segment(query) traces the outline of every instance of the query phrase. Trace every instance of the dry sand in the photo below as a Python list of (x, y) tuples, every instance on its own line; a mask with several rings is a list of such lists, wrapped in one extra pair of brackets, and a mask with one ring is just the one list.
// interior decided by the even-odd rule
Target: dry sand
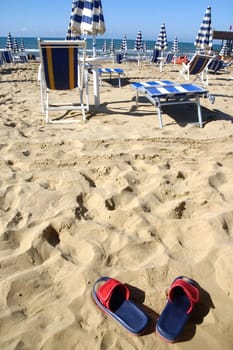
[[(128, 64), (122, 65), (126, 73), (122, 88), (117, 88), (117, 81), (104, 80), (101, 89), (101, 104), (97, 111), (92, 108), (86, 123), (46, 125), (40, 110), (40, 97), (37, 76), (38, 63), (30, 63), (2, 74), (0, 98), (0, 218), (1, 222), (0, 247), (0, 348), (9, 350), (66, 349), (145, 349), (232, 350), (233, 346), (233, 111), (232, 103), (233, 93), (232, 71), (210, 76), (209, 91), (217, 97), (214, 106), (206, 99), (201, 100), (204, 128), (192, 123), (197, 117), (193, 106), (172, 107), (163, 112), (164, 128), (160, 130), (154, 107), (146, 102), (135, 109), (135, 92), (129, 84), (133, 81), (177, 78), (179, 67), (167, 66), (161, 74), (155, 66)], [(94, 280), (103, 275), (111, 276), (138, 289), (136, 300), (143, 303), (151, 319), (147, 334), (139, 337), (132, 336), (99, 310), (90, 298)], [(179, 342), (169, 346), (154, 333), (155, 321), (166, 304), (166, 291), (174, 277), (184, 274), (196, 280), (201, 288), (201, 299)]]

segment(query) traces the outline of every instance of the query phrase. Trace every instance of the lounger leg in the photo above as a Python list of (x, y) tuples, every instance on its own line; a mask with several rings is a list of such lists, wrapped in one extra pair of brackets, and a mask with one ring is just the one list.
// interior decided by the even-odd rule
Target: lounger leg
[(161, 105), (158, 105), (157, 108), (158, 115), (159, 123), (160, 128), (163, 128), (162, 118)]
[(201, 98), (197, 97), (196, 106), (197, 104), (198, 119), (200, 127), (201, 129), (203, 126), (202, 119), (202, 115), (200, 103), (200, 99)]
[(119, 73), (119, 79), (118, 77), (119, 81), (119, 89), (121, 86), (121, 78)]
[(137, 88), (136, 93), (136, 106), (138, 106), (138, 103), (139, 93)]

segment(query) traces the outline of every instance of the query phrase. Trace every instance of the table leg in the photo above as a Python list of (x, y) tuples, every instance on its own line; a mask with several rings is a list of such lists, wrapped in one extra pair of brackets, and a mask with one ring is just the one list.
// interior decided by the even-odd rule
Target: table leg
[(93, 66), (93, 85), (94, 101), (94, 105), (97, 106), (100, 104), (100, 99), (99, 82), (99, 77), (98, 66)]

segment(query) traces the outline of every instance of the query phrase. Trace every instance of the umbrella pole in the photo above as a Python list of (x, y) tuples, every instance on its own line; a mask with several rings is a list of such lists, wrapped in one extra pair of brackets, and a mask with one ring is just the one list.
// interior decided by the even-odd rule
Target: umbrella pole
[(93, 57), (96, 57), (96, 37), (97, 36), (93, 35)]
[(163, 51), (162, 49), (160, 56), (160, 72), (164, 71), (163, 70), (163, 58), (164, 60), (163, 55)]
[[(95, 106), (98, 106), (100, 104), (99, 83), (99, 77), (98, 66), (98, 62), (94, 62), (93, 65), (93, 84), (94, 102)], [(96, 57), (96, 38), (94, 34), (93, 37), (93, 57)]]

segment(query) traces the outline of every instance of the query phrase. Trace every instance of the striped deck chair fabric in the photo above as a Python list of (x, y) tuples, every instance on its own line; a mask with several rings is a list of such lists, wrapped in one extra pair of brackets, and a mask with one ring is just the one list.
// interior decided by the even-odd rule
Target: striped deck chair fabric
[(172, 62), (172, 61), (174, 57), (174, 53), (168, 53), (166, 57), (165, 64), (173, 63)]
[(153, 50), (152, 60), (151, 58), (151, 63), (159, 63), (158, 57), (160, 56), (161, 52), (160, 50), (156, 49)]
[(0, 53), (2, 53), (3, 64), (13, 64), (15, 62), (14, 57), (11, 51), (9, 50), (4, 50)]
[[(58, 122), (49, 118), (49, 111), (64, 110), (74, 110), (78, 109), (82, 111), (82, 119), (85, 120), (86, 118), (85, 112), (89, 110), (87, 81), (85, 78), (85, 70), (84, 72), (86, 53), (86, 41), (45, 41), (38, 39), (38, 44), (40, 52), (41, 65), (40, 66), (39, 77), (41, 89), (41, 96), (42, 112), (45, 112), (46, 116), (46, 122)], [(48, 99), (50, 91), (59, 90), (70, 90), (76, 88), (79, 90), (79, 94), (80, 98), (79, 103), (73, 101), (69, 104), (61, 103), (55, 106), (49, 103)], [(86, 94), (86, 103), (83, 102), (83, 93), (84, 89)], [(80, 120), (68, 119), (67, 122), (80, 121)], [(62, 120), (63, 123), (66, 120)]]
[(208, 85), (208, 65), (212, 57), (210, 56), (199, 54), (195, 54), (189, 63), (185, 64), (183, 62), (183, 66), (178, 77), (178, 81), (182, 76), (185, 80), (190, 80), (190, 76), (193, 75), (194, 77), (194, 81), (199, 78), (200, 82), (204, 84)]
[(217, 59), (213, 59), (209, 62), (208, 67), (208, 71), (211, 71), (215, 73), (216, 74), (222, 69), (224, 65), (224, 61), (222, 60), (220, 60), (216, 58)]

